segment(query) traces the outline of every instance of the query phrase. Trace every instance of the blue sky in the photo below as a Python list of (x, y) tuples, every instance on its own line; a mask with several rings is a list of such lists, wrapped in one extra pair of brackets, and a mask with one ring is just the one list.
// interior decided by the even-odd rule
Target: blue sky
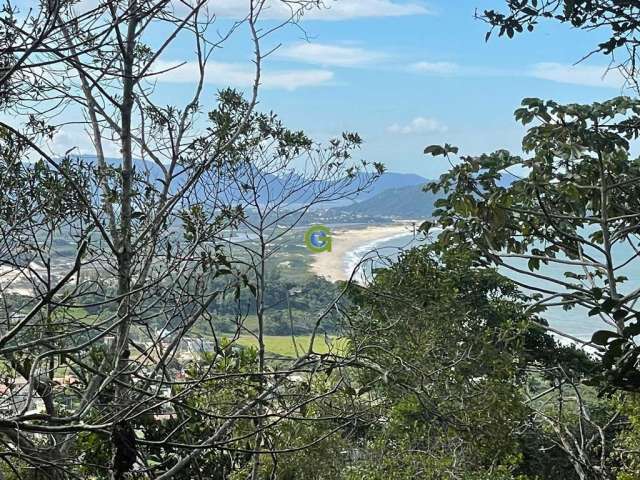
[[(590, 102), (621, 94), (621, 80), (615, 72), (601, 79), (609, 58), (596, 56), (577, 66), (571, 66), (602, 38), (603, 33), (587, 33), (550, 23), (543, 24), (536, 32), (510, 40), (496, 37), (485, 43), (486, 24), (473, 18), (474, 11), (505, 4), (498, 0), (328, 0), (329, 9), (308, 15), (301, 24), (303, 31), (292, 26), (266, 41), (266, 48), (282, 44), (265, 62), (265, 83), (260, 95), (260, 110), (274, 110), (290, 128), (302, 129), (318, 140), (325, 140), (344, 130), (358, 131), (365, 141), (361, 156), (372, 161), (382, 161), (392, 171), (417, 173), (429, 177), (437, 176), (446, 166), (442, 161), (425, 157), (422, 152), (425, 145), (448, 142), (460, 146), (463, 152), (475, 154), (499, 148), (518, 150), (523, 130), (513, 120), (513, 112), (524, 97), (533, 96), (565, 102)], [(246, 32), (241, 29), (213, 56), (202, 108), (213, 107), (215, 90), (228, 85), (245, 88), (250, 74), (250, 53)], [(188, 97), (191, 76), (188, 65), (160, 78), (159, 95), (178, 102)], [(192, 60), (192, 45), (180, 38), (162, 58), (165, 65)], [(221, 5), (221, 16), (230, 17), (242, 11), (244, 3), (237, 0), (222, 0), (211, 5)], [(265, 29), (277, 21), (278, 11), (274, 8), (262, 25)], [(222, 19), (216, 28), (223, 30), (230, 20)]]

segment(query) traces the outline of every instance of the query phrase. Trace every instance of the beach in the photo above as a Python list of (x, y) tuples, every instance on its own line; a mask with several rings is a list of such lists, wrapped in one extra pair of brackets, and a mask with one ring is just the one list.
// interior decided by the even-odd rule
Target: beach
[(313, 254), (313, 259), (311, 263), (311, 271), (317, 275), (331, 281), (348, 280), (354, 264), (369, 251), (375, 249), (377, 244), (396, 238), (408, 236), (413, 233), (413, 222), (398, 222), (392, 224), (384, 225), (368, 226), (360, 228), (334, 228), (331, 234), (332, 246), (332, 251)]

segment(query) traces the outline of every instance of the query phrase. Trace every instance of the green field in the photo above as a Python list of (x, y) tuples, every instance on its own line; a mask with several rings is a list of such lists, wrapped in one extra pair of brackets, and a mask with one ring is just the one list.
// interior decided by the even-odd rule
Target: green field
[[(295, 357), (296, 351), (291, 336), (265, 336), (265, 345), (267, 352), (278, 355), (290, 357)], [(338, 353), (342, 353), (346, 344), (346, 340), (338, 338), (329, 338), (328, 341), (332, 345), (328, 345), (323, 334), (316, 337), (314, 344), (316, 353), (326, 353), (330, 352)], [(308, 348), (311, 336), (296, 336), (295, 341), (298, 347), (299, 354), (305, 353)], [(251, 336), (243, 336), (238, 339), (237, 343), (244, 346), (257, 346), (257, 339)]]

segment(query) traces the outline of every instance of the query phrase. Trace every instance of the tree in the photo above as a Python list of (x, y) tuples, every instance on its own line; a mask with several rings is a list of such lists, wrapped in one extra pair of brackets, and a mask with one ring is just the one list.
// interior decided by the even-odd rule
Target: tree
[[(267, 275), (275, 266), (284, 241), (304, 220), (305, 215), (312, 209), (347, 198), (352, 198), (370, 186), (383, 171), (382, 165), (376, 163), (374, 172), (369, 172), (367, 161), (352, 162), (352, 154), (362, 141), (357, 134), (344, 133), (341, 138), (332, 140), (327, 148), (316, 144), (302, 132), (289, 130), (273, 115), (253, 114), (247, 124), (229, 158), (223, 159), (225, 184), (221, 187), (222, 207), (230, 212), (239, 208), (242, 212), (238, 221), (240, 232), (247, 237), (237, 241), (223, 233), (218, 240), (220, 244), (229, 243), (228, 256), (234, 260), (251, 285), (253, 297), (251, 309), (257, 320), (256, 328), (248, 328), (239, 321), (236, 334), (245, 331), (256, 338), (258, 351), (258, 370), (266, 373), (268, 366), (264, 336), (270, 319), (266, 300), (274, 288), (273, 281)], [(311, 328), (311, 340), (306, 351), (299, 352), (293, 330), (294, 320), (289, 309), (290, 334), (298, 356), (308, 356), (317, 352), (315, 342), (322, 332), (323, 322), (331, 308), (331, 304), (324, 306)], [(256, 453), (252, 478), (256, 478), (260, 469), (260, 453)], [(256, 438), (256, 452), (263, 448), (264, 438), (260, 433)], [(282, 301), (290, 302), (288, 289)]]
[(352, 198), (368, 188), (383, 172), (383, 166), (376, 163), (374, 172), (369, 172), (367, 161), (352, 162), (353, 150), (360, 146), (361, 140), (357, 134), (345, 133), (338, 139), (333, 139), (327, 148), (315, 143), (301, 131), (296, 132), (285, 128), (274, 115), (254, 115), (250, 121), (248, 130), (242, 134), (242, 147), (232, 153), (239, 160), (224, 162), (229, 166), (225, 176), (228, 182), (223, 188), (222, 201), (228, 210), (240, 208), (243, 212), (238, 225), (248, 237), (239, 241), (222, 236), (220, 242), (228, 242), (231, 248), (230, 255), (236, 255), (237, 263), (245, 266), (245, 272), (255, 288), (253, 310), (257, 318), (258, 328), (256, 335), (260, 360), (263, 367), (265, 351), (263, 338), (267, 306), (265, 302), (269, 288), (267, 280), (268, 266), (273, 264), (281, 250), (283, 241), (305, 221), (304, 217), (309, 211), (346, 198)]
[[(480, 259), (518, 277), (514, 281), (535, 294), (534, 311), (553, 306), (569, 309), (580, 306), (584, 314), (601, 319), (607, 329), (596, 332), (590, 342), (576, 341), (594, 346), (602, 356), (602, 381), (610, 387), (633, 391), (640, 387), (637, 364), (639, 351), (634, 340), (638, 332), (638, 315), (635, 306), (640, 290), (630, 283), (622, 270), (637, 259), (637, 212), (639, 161), (631, 156), (632, 141), (638, 137), (638, 101), (623, 96), (609, 101), (587, 105), (564, 105), (537, 99), (524, 99), (523, 108), (516, 110), (516, 118), (526, 124), (535, 123), (523, 139), (523, 149), (530, 157), (515, 156), (504, 150), (476, 157), (462, 156), (461, 161), (428, 188), (443, 195), (437, 206), (435, 223), (444, 229), (438, 240), (442, 249), (462, 245), (475, 251)], [(431, 146), (426, 149), (426, 153), (449, 156), (457, 152), (456, 148)], [(564, 277), (560, 277), (549, 269), (550, 265), (562, 269)], [(423, 228), (427, 230), (433, 225), (427, 221)]]
[(357, 309), (351, 318), (350, 343), (361, 346), (360, 361), (371, 369), (358, 381), (358, 391), (371, 398), (374, 411), (359, 438), (353, 440), (357, 460), (344, 469), (347, 478), (548, 478), (587, 479), (612, 478), (619, 462), (614, 443), (618, 432), (629, 434), (618, 402), (596, 398), (596, 389), (580, 384), (594, 368), (594, 362), (581, 349), (560, 345), (537, 324), (545, 322), (530, 313), (527, 297), (507, 278), (481, 264), (473, 252), (459, 248), (438, 254), (437, 248), (421, 247), (402, 254), (396, 263), (378, 271), (370, 286), (357, 288), (353, 294)]
[[(499, 37), (505, 35), (511, 38), (525, 30), (533, 32), (541, 20), (554, 20), (585, 31), (600, 30), (608, 31), (609, 38), (599, 44), (591, 51), (586, 53), (584, 59), (595, 53), (601, 53), (611, 57), (611, 66), (620, 70), (637, 90), (636, 79), (640, 28), (640, 3), (636, 1), (600, 0), (506, 0), (508, 12), (492, 9), (485, 10), (479, 17), (492, 27), (486, 35), (487, 41), (496, 29)], [(616, 59), (616, 52), (621, 56)]]
[(619, 460), (618, 473), (617, 480), (630, 480), (637, 477), (640, 467), (637, 454), (640, 443), (640, 405), (636, 394), (631, 394), (618, 401), (622, 413), (628, 422), (629, 426), (616, 437), (616, 449)]
[(491, 269), (476, 268), (472, 257), (461, 250), (440, 257), (428, 248), (417, 248), (401, 254), (400, 258), (388, 268), (378, 270), (370, 286), (353, 288), (352, 295), (356, 308), (350, 315), (349, 344), (359, 347), (359, 362), (370, 369), (359, 379), (360, 393), (371, 396), (379, 418), (363, 437), (360, 455), (362, 462), (355, 462), (353, 474), (346, 478), (477, 478), (510, 478), (517, 470), (520, 448), (516, 431), (528, 414), (521, 395), (528, 350), (541, 333), (530, 330), (523, 300), (515, 285)]
[[(208, 30), (218, 18), (200, 2), (160, 0), (105, 0), (92, 7), (80, 1), (37, 2), (34, 10), (22, 12), (8, 4), (2, 14), (2, 95), (3, 121), (0, 125), (2, 184), (10, 194), (2, 200), (0, 263), (3, 277), (12, 281), (2, 285), (0, 356), (8, 372), (2, 387), (8, 396), (0, 429), (7, 472), (64, 479), (84, 471), (94, 460), (83, 453), (83, 442), (111, 444), (111, 461), (97, 472), (104, 478), (122, 479), (132, 468), (151, 478), (171, 478), (204, 454), (228, 444), (230, 432), (248, 418), (262, 418), (263, 402), (277, 395), (294, 374), (326, 366), (311, 352), (294, 361), (286, 372), (276, 375), (263, 368), (250, 372), (216, 371), (214, 367), (225, 357), (223, 343), (212, 326), (205, 340), (213, 342), (210, 367), (194, 370), (199, 375), (182, 382), (175, 364), (197, 325), (212, 325), (208, 307), (219, 298), (248, 284), (216, 243), (222, 230), (233, 228), (239, 217), (219, 200), (223, 174), (236, 162), (252, 125), (265, 52), (260, 48), (272, 33), (316, 5), (317, 1), (284, 1), (291, 9), (291, 17), (265, 30), (259, 22), (265, 0), (249, 0), (245, 17), (210, 36)], [(135, 429), (152, 414), (168, 409), (188, 411), (190, 395), (199, 395), (201, 386), (257, 377), (266, 385), (259, 393), (236, 397), (230, 405), (205, 405), (197, 413), (225, 419), (177, 444), (178, 428), (156, 441), (136, 437)], [(222, 90), (208, 115), (201, 115), (207, 61), (232, 33), (245, 32), (254, 54), (255, 77), (247, 97), (233, 90)], [(154, 79), (168, 68), (159, 61), (176, 38), (192, 40), (197, 77), (191, 98), (182, 106), (165, 106)], [(48, 153), (48, 141), (66, 123), (85, 130), (94, 150), (92, 157), (79, 157), (68, 152)], [(148, 453), (167, 445), (174, 447), (171, 457), (150, 463)], [(252, 439), (271, 427), (272, 423), (253, 423)], [(225, 287), (210, 289), (214, 278), (229, 278)], [(117, 147), (117, 158), (108, 158), (107, 147)], [(278, 418), (291, 413), (287, 408), (270, 414)]]
[[(576, 478), (581, 480), (616, 479), (616, 470), (620, 464), (615, 451), (616, 436), (621, 432), (627, 432), (625, 418), (615, 400), (597, 398), (595, 389), (579, 384), (584, 378), (584, 372), (578, 375), (566, 372), (561, 364), (545, 368), (545, 374), (551, 377), (551, 385), (538, 388), (528, 388), (526, 403), (531, 410), (529, 427), (524, 436), (524, 446), (529, 458), (528, 472), (532, 475), (545, 473), (545, 478)], [(549, 452), (540, 458), (540, 451)]]

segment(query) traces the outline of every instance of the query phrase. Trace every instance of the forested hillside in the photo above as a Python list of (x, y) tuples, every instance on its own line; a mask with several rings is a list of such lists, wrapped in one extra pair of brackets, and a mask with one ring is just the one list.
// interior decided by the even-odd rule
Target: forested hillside
[(423, 185), (416, 185), (400, 188), (393, 188), (382, 191), (376, 195), (365, 200), (346, 206), (332, 209), (331, 213), (337, 216), (350, 216), (356, 218), (361, 217), (365, 218), (370, 217), (385, 218), (422, 219), (430, 217), (434, 208), (433, 204), (437, 196), (424, 192)]

